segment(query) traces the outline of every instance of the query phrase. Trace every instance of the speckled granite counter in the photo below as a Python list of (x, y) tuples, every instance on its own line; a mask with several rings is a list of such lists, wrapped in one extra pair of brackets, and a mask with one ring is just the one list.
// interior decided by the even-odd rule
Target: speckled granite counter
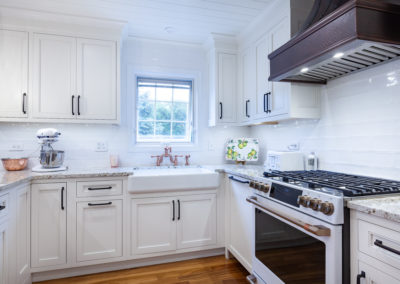
[(56, 172), (38, 173), (33, 172), (29, 170), (10, 172), (0, 172), (0, 190), (4, 190), (16, 185), (33, 180), (44, 179), (55, 179), (74, 178), (97, 177), (127, 176), (132, 174), (133, 172), (132, 168), (118, 168), (114, 169), (108, 168), (101, 169), (69, 169), (65, 171)]
[(372, 215), (384, 218), (393, 221), (400, 222), (400, 195), (397, 195), (389, 197), (383, 197), (369, 198), (356, 200), (348, 201), (347, 206), (352, 209)]
[[(69, 169), (66, 171), (42, 173), (35, 173), (30, 170), (11, 172), (0, 172), (0, 190), (4, 190), (16, 185), (33, 180), (44, 179), (85, 178), (100, 177), (128, 176), (133, 174), (134, 167), (128, 167), (124, 168), (117, 168), (113, 169), (109, 168), (93, 169)], [(220, 172), (224, 172), (230, 174), (234, 174), (241, 177), (251, 179), (255, 179), (263, 175), (263, 166), (247, 165), (246, 166), (230, 164), (224, 164), (222, 165), (214, 165), (202, 166), (205, 168), (211, 169)]]

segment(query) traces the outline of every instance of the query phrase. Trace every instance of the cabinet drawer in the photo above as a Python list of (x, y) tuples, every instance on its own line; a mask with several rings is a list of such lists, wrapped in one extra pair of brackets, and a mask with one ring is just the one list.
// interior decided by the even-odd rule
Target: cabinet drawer
[(77, 197), (85, 197), (102, 196), (106, 196), (121, 195), (122, 193), (122, 180), (105, 180), (101, 181), (93, 181), (77, 182)]
[(358, 234), (359, 244), (359, 251), (360, 251), (389, 265), (400, 269), (400, 232), (396, 231), (361, 220), (359, 220), (358, 222), (359, 236)]
[(7, 217), (9, 208), (9, 195), (8, 193), (0, 196), (0, 219)]

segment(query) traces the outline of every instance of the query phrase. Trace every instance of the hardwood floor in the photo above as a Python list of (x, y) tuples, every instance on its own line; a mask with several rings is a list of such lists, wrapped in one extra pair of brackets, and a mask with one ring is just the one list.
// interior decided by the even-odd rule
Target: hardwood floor
[(47, 281), (37, 283), (48, 284), (64, 284), (68, 283), (81, 284), (135, 284), (139, 283), (152, 284), (156, 283), (169, 284), (205, 284), (209, 283), (216, 284), (222, 284), (247, 283), (245, 278), (249, 273), (234, 259), (226, 260), (224, 256), (218, 256), (216, 257), (211, 257), (172, 263), (151, 266), (131, 269), (83, 276)]

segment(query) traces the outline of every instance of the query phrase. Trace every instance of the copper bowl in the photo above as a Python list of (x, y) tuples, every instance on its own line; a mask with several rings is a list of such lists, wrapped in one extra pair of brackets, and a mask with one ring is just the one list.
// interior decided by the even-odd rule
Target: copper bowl
[(8, 171), (17, 171), (24, 170), (26, 167), (28, 163), (28, 158), (10, 159), (12, 158), (3, 158), (2, 161), (3, 167)]

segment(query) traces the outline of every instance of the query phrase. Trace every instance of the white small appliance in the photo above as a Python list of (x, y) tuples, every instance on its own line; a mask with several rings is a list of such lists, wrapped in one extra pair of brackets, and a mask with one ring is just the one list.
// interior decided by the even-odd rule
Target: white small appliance
[(264, 164), (265, 170), (270, 171), (297, 171), (304, 170), (304, 158), (303, 153), (299, 152), (281, 151), (268, 151), (266, 160)]
[(58, 137), (62, 134), (56, 129), (52, 128), (44, 128), (37, 131), (36, 135), (39, 140), (39, 144), (41, 144), (41, 148), (39, 160), (40, 160), (40, 165), (36, 166), (31, 170), (34, 172), (44, 172), (63, 171), (67, 169), (63, 164), (64, 158), (64, 151), (54, 150), (52, 144), (58, 141)]

